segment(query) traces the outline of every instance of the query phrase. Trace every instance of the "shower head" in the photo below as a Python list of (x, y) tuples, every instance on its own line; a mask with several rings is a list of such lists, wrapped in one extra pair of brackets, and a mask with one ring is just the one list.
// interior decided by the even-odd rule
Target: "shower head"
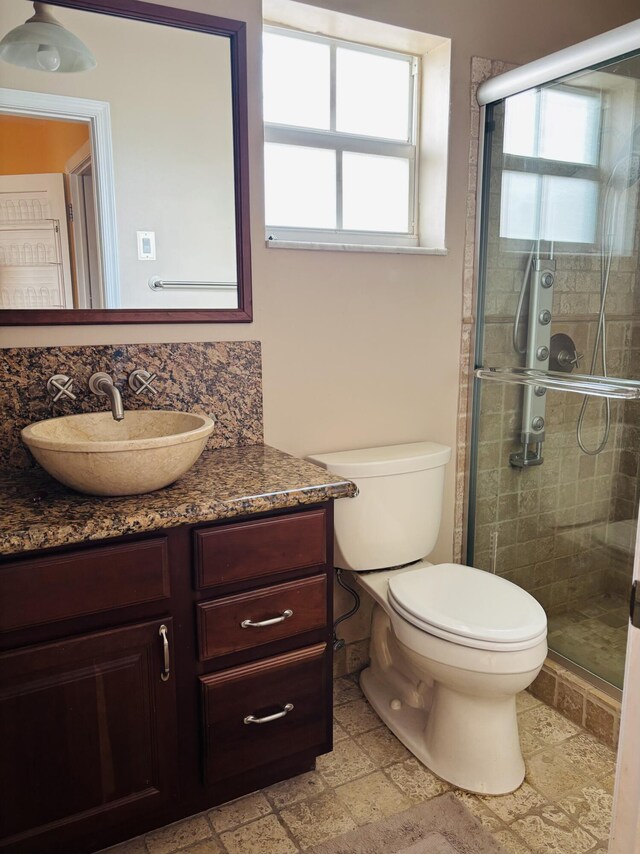
[(640, 144), (627, 153), (622, 155), (616, 162), (610, 174), (608, 183), (611, 188), (620, 191), (624, 191), (633, 187), (640, 179)]
[(627, 188), (631, 187), (640, 180), (640, 151), (634, 151), (629, 156), (629, 166), (627, 174)]

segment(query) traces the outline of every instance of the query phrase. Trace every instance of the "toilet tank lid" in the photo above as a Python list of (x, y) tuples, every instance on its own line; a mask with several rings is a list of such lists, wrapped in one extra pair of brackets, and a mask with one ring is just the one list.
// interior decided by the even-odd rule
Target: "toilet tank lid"
[(363, 478), (419, 471), (445, 465), (450, 460), (451, 448), (434, 442), (418, 442), (412, 443), (318, 454), (307, 457), (309, 461), (316, 463), (341, 476)]

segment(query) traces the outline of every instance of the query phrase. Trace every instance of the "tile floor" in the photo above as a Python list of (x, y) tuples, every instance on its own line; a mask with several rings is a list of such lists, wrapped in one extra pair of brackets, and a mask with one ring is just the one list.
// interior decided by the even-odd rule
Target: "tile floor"
[[(452, 788), (421, 765), (382, 724), (363, 697), (353, 676), (335, 680), (335, 751), (317, 759), (317, 769), (108, 850), (112, 854), (295, 854), (323, 841), (428, 800)], [(526, 692), (518, 697), (520, 729), (527, 768), (526, 782), (516, 793), (499, 797), (477, 796), (454, 790), (457, 795), (511, 854), (606, 854), (614, 777), (615, 752)]]
[(629, 615), (628, 599), (603, 592), (581, 603), (574, 604), (567, 611), (548, 618), (548, 642), (551, 649), (589, 670), (616, 687), (622, 688), (625, 661)]

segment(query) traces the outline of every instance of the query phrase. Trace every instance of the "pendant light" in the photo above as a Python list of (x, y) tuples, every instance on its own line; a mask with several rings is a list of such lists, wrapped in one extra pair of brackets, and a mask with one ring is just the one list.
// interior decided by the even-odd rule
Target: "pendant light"
[(23, 24), (10, 31), (0, 42), (0, 59), (12, 64), (28, 69), (53, 72), (79, 72), (89, 70), (95, 67), (97, 63), (95, 57), (82, 41), (62, 26), (51, 14), (42, 2), (33, 2), (35, 14)]

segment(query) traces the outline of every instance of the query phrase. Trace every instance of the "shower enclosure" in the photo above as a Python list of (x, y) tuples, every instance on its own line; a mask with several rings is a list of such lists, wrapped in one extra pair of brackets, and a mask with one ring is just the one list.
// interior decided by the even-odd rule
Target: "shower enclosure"
[(622, 688), (637, 517), (640, 450), (640, 306), (640, 50), (495, 101), (486, 105), (478, 270), (479, 292), (473, 422), (467, 562), (512, 580), (535, 596), (548, 613), (550, 653), (617, 689)]

